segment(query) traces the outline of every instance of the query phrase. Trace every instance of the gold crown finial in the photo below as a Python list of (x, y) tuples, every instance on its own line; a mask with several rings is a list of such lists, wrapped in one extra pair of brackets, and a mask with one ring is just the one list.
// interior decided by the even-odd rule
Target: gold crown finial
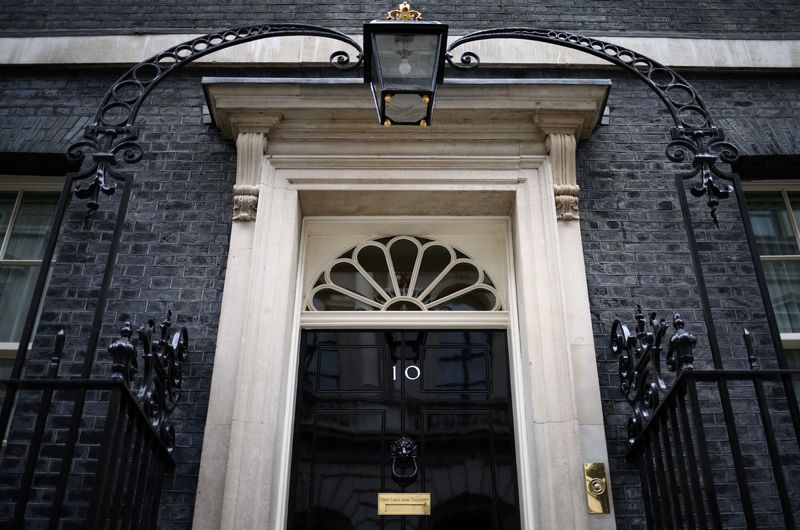
[(390, 10), (387, 15), (387, 20), (404, 21), (417, 21), (422, 18), (422, 14), (418, 11), (412, 10), (408, 2), (402, 2), (397, 9)]

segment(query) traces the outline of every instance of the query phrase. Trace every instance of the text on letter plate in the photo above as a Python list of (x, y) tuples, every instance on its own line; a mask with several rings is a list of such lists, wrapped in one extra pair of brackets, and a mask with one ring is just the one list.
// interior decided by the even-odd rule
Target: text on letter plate
[(378, 493), (378, 515), (384, 516), (389, 515), (430, 515), (431, 511), (431, 497), (430, 493)]

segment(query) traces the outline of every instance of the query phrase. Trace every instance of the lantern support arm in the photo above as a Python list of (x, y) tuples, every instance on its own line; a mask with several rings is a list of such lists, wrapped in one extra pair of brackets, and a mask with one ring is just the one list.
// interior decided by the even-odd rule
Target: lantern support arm
[(515, 27), (482, 30), (457, 38), (447, 49), (446, 60), (451, 67), (461, 70), (473, 69), (480, 65), (480, 57), (474, 51), (463, 51), (456, 60), (453, 53), (456, 49), (473, 42), (497, 39), (518, 39), (542, 42), (573, 49), (598, 57), (628, 71), (650, 88), (663, 102), (672, 117), (674, 124), (670, 131), (671, 140), (666, 149), (666, 156), (672, 162), (689, 164), (690, 169), (679, 175), (685, 180), (701, 174), (701, 181), (690, 189), (695, 197), (706, 197), (712, 220), (718, 226), (717, 209), (721, 200), (728, 198), (734, 189), (730, 182), (734, 182), (734, 174), (730, 167), (739, 157), (739, 148), (726, 140), (723, 130), (714, 123), (711, 113), (695, 88), (673, 69), (639, 53), (619, 45), (593, 38), (567, 32), (543, 29)]
[[(177, 69), (197, 59), (223, 49), (252, 41), (281, 36), (308, 36), (334, 39), (346, 44), (357, 52), (355, 62), (346, 50), (335, 51), (330, 58), (331, 66), (341, 70), (354, 70), (364, 64), (365, 54), (359, 44), (349, 36), (336, 30), (313, 25), (297, 24), (278, 24), (241, 27), (208, 34), (174, 46), (135, 65), (119, 78), (106, 93), (97, 110), (93, 122), (85, 129), (83, 139), (69, 146), (67, 153), (70, 159), (82, 162), (89, 158), (90, 164), (73, 177), (81, 183), (75, 188), (77, 198), (88, 199), (87, 206), (90, 211), (97, 209), (100, 193), (112, 195), (120, 178), (116, 170), (120, 163), (134, 163), (142, 160), (143, 154), (135, 124), (142, 103), (157, 85)], [(469, 43), (493, 39), (519, 39), (543, 42), (578, 50), (603, 59), (628, 71), (651, 88), (667, 107), (675, 124), (671, 129), (671, 140), (666, 149), (666, 156), (671, 161), (688, 165), (690, 170), (680, 175), (684, 180), (701, 175), (701, 181), (690, 189), (693, 196), (706, 197), (713, 221), (717, 223), (716, 213), (720, 200), (728, 198), (733, 191), (733, 175), (729, 168), (738, 158), (738, 148), (726, 140), (722, 129), (716, 126), (708, 109), (696, 89), (674, 70), (630, 49), (600, 40), (565, 32), (532, 28), (500, 28), (477, 31), (457, 39), (446, 49), (445, 60), (456, 69), (476, 68), (481, 62), (476, 52), (464, 51), (456, 61), (453, 55), (454, 50)]]
[[(117, 172), (117, 166), (121, 163), (131, 164), (140, 161), (144, 155), (142, 147), (138, 142), (138, 132), (135, 123), (141, 106), (153, 89), (172, 73), (195, 60), (223, 49), (254, 41), (275, 37), (296, 36), (328, 38), (342, 42), (356, 51), (356, 60), (352, 61), (349, 52), (342, 50), (335, 51), (330, 57), (330, 65), (340, 70), (356, 70), (363, 62), (363, 50), (356, 41), (344, 33), (320, 26), (301, 24), (277, 24), (240, 27), (212, 33), (178, 44), (146, 59), (135, 65), (114, 82), (101, 101), (91, 124), (86, 127), (82, 139), (70, 145), (67, 150), (68, 158), (84, 165), (72, 178), (79, 183), (74, 190), (76, 198), (87, 199), (87, 208), (90, 213), (99, 208), (99, 194), (112, 195), (122, 178)], [(83, 164), (88, 158), (89, 164)]]

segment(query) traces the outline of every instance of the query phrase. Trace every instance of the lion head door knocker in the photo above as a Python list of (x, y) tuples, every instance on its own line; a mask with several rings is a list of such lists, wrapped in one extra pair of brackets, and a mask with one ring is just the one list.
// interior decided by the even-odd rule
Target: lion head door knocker
[(417, 461), (417, 443), (413, 440), (407, 437), (402, 437), (392, 442), (390, 449), (390, 453), (392, 461), (392, 475), (396, 483), (402, 487), (407, 486), (415, 480), (418, 470)]

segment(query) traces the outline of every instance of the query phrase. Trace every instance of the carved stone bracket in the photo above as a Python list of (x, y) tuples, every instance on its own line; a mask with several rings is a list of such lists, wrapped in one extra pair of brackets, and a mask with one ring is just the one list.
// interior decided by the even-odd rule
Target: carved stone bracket
[(233, 188), (233, 206), (234, 210), (233, 221), (256, 221), (260, 180), (267, 140), (265, 133), (239, 133), (236, 140), (237, 156), (237, 168), (236, 183)]
[(578, 207), (578, 198), (580, 190), (579, 186), (575, 185), (554, 185), (554, 194), (557, 220), (579, 220)]
[(550, 132), (546, 138), (545, 146), (550, 156), (553, 173), (554, 196), (557, 220), (578, 220), (578, 198), (580, 190), (576, 182), (576, 166), (575, 162), (576, 148), (576, 140), (574, 135), (562, 132)]
[(233, 191), (234, 195), (233, 200), (233, 208), (234, 210), (233, 221), (255, 221), (257, 212), (258, 199), (259, 191), (259, 187), (255, 185), (234, 185)]

